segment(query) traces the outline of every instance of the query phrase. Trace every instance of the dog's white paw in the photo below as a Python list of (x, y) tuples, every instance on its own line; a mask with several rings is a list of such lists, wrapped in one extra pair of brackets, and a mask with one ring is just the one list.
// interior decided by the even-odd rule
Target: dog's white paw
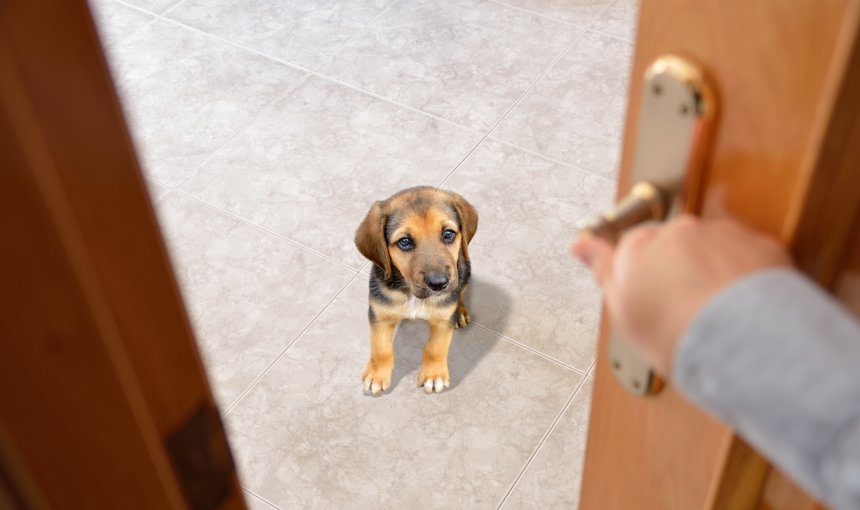
[(441, 379), (442, 378), (438, 378), (434, 380), (429, 379), (424, 382), (423, 387), (426, 393), (439, 393), (445, 388), (450, 387), (450, 382), (446, 382)]
[(380, 392), (383, 388), (381, 383), (375, 382), (370, 378), (366, 378), (364, 382), (364, 391), (373, 393), (371, 394), (376, 394)]
[(439, 393), (450, 386), (450, 376), (446, 365), (422, 365), (418, 378), (418, 386), (423, 387), (426, 393)]
[(362, 375), (362, 377), (365, 393), (369, 392), (375, 395), (388, 389), (391, 382), (391, 368), (383, 368), (375, 367), (372, 360)]

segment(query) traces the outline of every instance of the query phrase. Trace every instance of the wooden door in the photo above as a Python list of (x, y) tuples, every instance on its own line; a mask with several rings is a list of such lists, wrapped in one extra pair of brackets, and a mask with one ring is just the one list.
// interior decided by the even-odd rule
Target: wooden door
[(0, 298), (0, 508), (245, 509), (218, 411), (215, 407), (119, 105), (85, 0), (6, 0), (0, 4)]
[[(720, 115), (705, 171), (703, 217), (728, 213), (753, 227), (777, 236), (791, 248), (801, 268), (829, 289), (838, 288), (840, 297), (860, 304), (858, 278), (860, 263), (860, 229), (857, 225), (860, 184), (860, 49), (857, 38), (859, 2), (852, 0), (799, 0), (790, 2), (746, 0), (642, 0), (624, 144), (619, 189), (627, 189), (644, 71), (651, 62), (667, 52), (685, 55), (700, 63), (712, 78), (719, 97)], [(585, 509), (660, 509), (751, 508), (788, 509), (814, 508), (817, 504), (735, 436), (732, 431), (687, 403), (670, 385), (654, 397), (631, 396), (616, 382), (606, 360), (607, 328), (604, 316), (587, 446), (581, 505)]]

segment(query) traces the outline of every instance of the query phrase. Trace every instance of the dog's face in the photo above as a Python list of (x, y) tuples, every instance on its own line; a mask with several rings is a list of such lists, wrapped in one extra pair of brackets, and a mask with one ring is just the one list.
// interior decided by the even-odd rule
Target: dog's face
[(410, 293), (422, 299), (435, 294), (450, 292), (459, 289), (458, 262), (461, 256), (468, 263), (468, 244), (477, 229), (477, 215), (474, 208), (459, 195), (429, 187), (421, 187), (401, 191), (387, 200), (375, 203), (356, 233), (356, 244), (362, 254), (383, 269), (387, 279), (394, 274), (401, 275)]
[(416, 209), (415, 203), (399, 198), (392, 204), (395, 212), (389, 216), (387, 231), (388, 251), (392, 264), (403, 276), (415, 297), (426, 298), (433, 293), (457, 288), (457, 265), (462, 237), (456, 216), (442, 204), (431, 205)]

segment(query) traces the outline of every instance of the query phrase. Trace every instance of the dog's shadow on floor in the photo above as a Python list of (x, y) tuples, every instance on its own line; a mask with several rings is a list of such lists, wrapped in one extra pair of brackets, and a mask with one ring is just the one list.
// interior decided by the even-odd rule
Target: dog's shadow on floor
[[(504, 332), (513, 299), (503, 288), (474, 277), (470, 282), (467, 297), (467, 305), (471, 314), (472, 323), (465, 328), (455, 330), (448, 359), (452, 385), (446, 391), (454, 390), (463, 382), (480, 362), (493, 348), (499, 340), (497, 336), (476, 325), (478, 324), (494, 331)], [(395, 339), (395, 367), (392, 376), (391, 392), (403, 381), (413, 386), (417, 386), (417, 373), (422, 357), (423, 349), (429, 334), (429, 327), (425, 321), (402, 321), (399, 327)]]

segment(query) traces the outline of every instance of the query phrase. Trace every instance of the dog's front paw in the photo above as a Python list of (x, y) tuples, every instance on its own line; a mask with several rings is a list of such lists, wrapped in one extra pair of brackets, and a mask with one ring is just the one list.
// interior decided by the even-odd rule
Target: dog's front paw
[(465, 304), (461, 302), (458, 307), (457, 322), (455, 325), (455, 328), (464, 328), (471, 322), (471, 317), (469, 312)]
[(438, 393), (450, 386), (450, 374), (446, 363), (434, 363), (424, 362), (421, 366), (418, 377), (418, 386), (424, 388), (425, 392), (430, 393)]
[(364, 386), (364, 391), (376, 394), (381, 391), (385, 391), (390, 387), (393, 365), (381, 366), (371, 359), (362, 375), (362, 379)]

